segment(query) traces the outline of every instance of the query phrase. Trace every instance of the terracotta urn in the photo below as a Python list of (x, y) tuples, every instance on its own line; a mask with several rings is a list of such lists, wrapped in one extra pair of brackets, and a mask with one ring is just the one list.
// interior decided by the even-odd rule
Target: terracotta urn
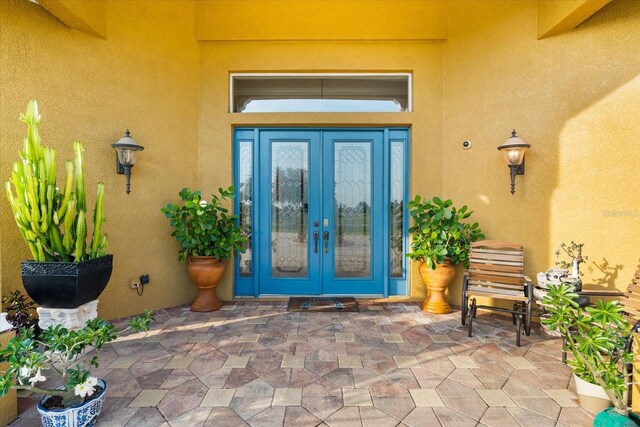
[(225, 267), (224, 262), (213, 257), (209, 256), (189, 256), (188, 272), (191, 279), (198, 289), (198, 294), (191, 306), (191, 310), (197, 312), (206, 312), (218, 310), (223, 304), (215, 292), (216, 287), (224, 273)]
[(427, 296), (422, 305), (422, 310), (426, 312), (437, 314), (445, 314), (451, 312), (451, 307), (447, 302), (445, 298), (445, 292), (455, 276), (455, 267), (448, 258), (441, 264), (437, 264), (435, 270), (431, 269), (425, 262), (421, 263), (419, 269), (422, 279), (426, 286), (427, 290)]

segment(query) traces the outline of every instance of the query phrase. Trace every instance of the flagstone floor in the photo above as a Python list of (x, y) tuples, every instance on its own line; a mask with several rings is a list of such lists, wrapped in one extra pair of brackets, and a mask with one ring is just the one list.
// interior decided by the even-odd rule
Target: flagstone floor
[[(592, 417), (577, 407), (569, 368), (560, 362), (560, 340), (544, 336), (536, 326), (530, 337), (523, 337), (521, 348), (515, 346), (515, 329), (510, 319), (480, 313), (474, 325), (474, 337), (469, 339), (456, 311), (449, 315), (430, 315), (422, 312), (417, 304), (361, 302), (360, 313), (288, 313), (284, 302), (239, 302), (212, 313), (193, 313), (185, 306), (158, 311), (152, 329), (146, 336), (139, 334), (122, 337), (102, 352), (98, 374), (108, 382), (108, 393), (98, 426), (189, 426), (235, 427), (246, 426), (416, 426), (591, 426)], [(34, 396), (24, 396), (18, 400), (23, 414), (11, 426), (35, 426), (39, 423)]]

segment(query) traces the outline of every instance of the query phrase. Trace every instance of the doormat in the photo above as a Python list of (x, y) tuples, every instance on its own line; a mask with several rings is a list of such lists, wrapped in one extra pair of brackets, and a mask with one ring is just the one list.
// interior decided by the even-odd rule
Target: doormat
[(358, 312), (358, 304), (353, 297), (290, 297), (289, 300), (287, 311), (329, 312)]

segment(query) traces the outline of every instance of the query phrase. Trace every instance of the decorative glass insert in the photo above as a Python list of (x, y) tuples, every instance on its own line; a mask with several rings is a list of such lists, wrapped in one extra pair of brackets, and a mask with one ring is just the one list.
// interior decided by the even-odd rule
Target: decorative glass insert
[(334, 269), (336, 278), (357, 278), (370, 277), (371, 271), (371, 142), (350, 142), (348, 143), (336, 143), (334, 150), (334, 244)]
[(392, 140), (391, 143), (390, 182), (390, 273), (391, 277), (403, 277), (404, 261), (404, 249), (403, 245), (404, 223), (404, 189), (405, 185), (404, 162), (404, 141)]
[(252, 228), (253, 224), (252, 209), (252, 189), (253, 185), (252, 180), (252, 141), (244, 140), (239, 141), (239, 166), (238, 175), (239, 179), (238, 186), (239, 214), (239, 220), (240, 226), (247, 239), (243, 246), (246, 252), (239, 254), (239, 272), (241, 277), (251, 277), (253, 272), (252, 259), (252, 253), (253, 237)]
[(277, 278), (290, 277), (307, 277), (308, 263), (308, 144), (304, 142), (273, 142), (271, 172), (272, 177), (271, 240), (271, 252), (272, 260), (271, 277)]
[(244, 113), (257, 112), (401, 112), (410, 111), (410, 74), (295, 74), (231, 75), (232, 99), (231, 111)]

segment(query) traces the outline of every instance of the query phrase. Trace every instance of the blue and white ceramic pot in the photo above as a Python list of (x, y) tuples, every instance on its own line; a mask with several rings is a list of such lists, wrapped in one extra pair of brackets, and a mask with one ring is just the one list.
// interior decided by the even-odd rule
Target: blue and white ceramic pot
[(40, 414), (43, 427), (90, 427), (94, 426), (102, 408), (107, 390), (107, 385), (102, 379), (98, 379), (98, 385), (103, 388), (102, 392), (95, 398), (80, 405), (62, 409), (48, 410), (43, 407), (43, 404), (50, 396), (43, 397), (38, 404), (37, 409)]

